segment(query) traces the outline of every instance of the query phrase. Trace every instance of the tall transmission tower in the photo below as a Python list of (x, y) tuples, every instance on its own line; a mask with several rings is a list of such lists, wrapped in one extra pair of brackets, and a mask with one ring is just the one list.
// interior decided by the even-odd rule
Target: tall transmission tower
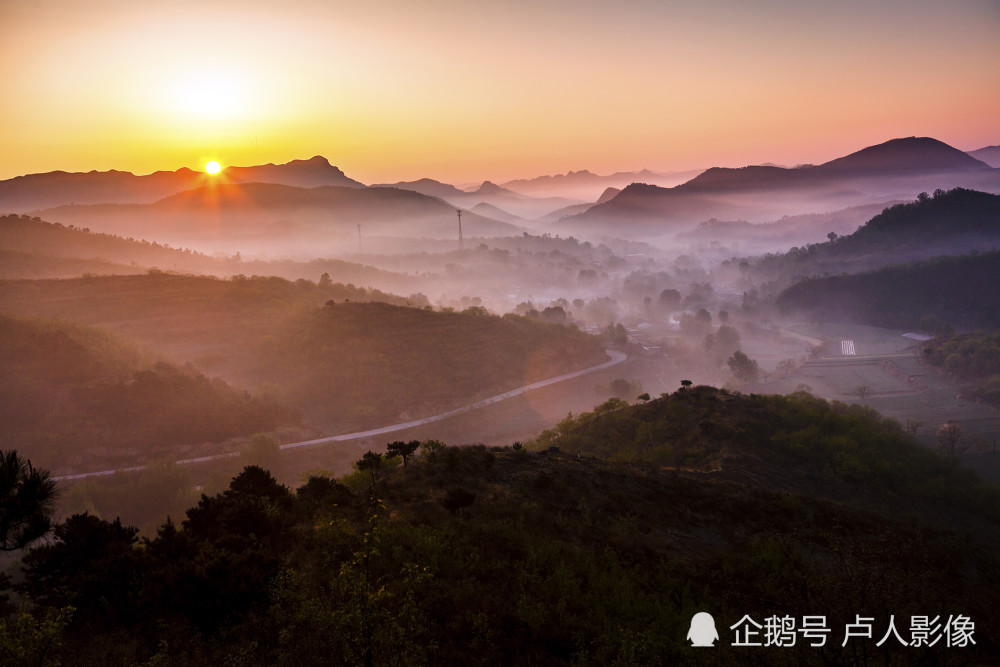
[(361, 225), (357, 223), (358, 235), (358, 253), (361, 254), (362, 252), (362, 244)]
[(459, 239), (460, 249), (464, 249), (464, 243), (462, 231), (461, 219), (463, 211), (461, 210), (457, 210), (458, 222), (459, 235)]

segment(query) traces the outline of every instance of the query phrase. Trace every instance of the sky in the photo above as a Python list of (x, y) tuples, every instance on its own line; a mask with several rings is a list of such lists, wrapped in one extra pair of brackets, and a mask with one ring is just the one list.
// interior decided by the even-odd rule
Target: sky
[(584, 169), (603, 174), (649, 168), (659, 172), (763, 163), (818, 163), (900, 136), (931, 136), (966, 151), (1000, 143), (1000, 0), (755, 0), (506, 0), (502, 2), (478, 0), (237, 0), (0, 0), (0, 179), (44, 171), (122, 170), (143, 173), (219, 161), (224, 166), (286, 161), (323, 155), (353, 178), (369, 184), (428, 178), (459, 184), (506, 180)]

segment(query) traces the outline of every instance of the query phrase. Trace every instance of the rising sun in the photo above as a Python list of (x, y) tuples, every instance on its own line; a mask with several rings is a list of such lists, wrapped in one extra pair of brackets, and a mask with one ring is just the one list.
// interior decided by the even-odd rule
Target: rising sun
[(205, 167), (205, 171), (210, 174), (217, 174), (221, 169), (221, 164), (217, 161), (213, 160), (206, 163)]

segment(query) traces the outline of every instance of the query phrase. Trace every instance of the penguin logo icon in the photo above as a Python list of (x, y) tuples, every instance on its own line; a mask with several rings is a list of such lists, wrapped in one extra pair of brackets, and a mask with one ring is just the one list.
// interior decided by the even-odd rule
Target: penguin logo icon
[(692, 618), (690, 628), (686, 638), (691, 641), (693, 647), (712, 647), (719, 638), (714, 619), (711, 614), (704, 612), (698, 612)]

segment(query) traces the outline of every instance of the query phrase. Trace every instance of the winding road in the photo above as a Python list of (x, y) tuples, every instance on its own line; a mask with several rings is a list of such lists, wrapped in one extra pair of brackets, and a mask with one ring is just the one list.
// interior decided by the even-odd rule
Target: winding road
[[(439, 421), (491, 405), (541, 388), (603, 370), (624, 362), (627, 358), (627, 354), (618, 350), (607, 350), (610, 360), (598, 365), (539, 381), (439, 414), (423, 418), (369, 430), (285, 444), (280, 446), (281, 451), (373, 437)], [(94, 477), (109, 476), (119, 472), (136, 472), (144, 470), (147, 466), (139, 465), (120, 469), (71, 474), (52, 477), (53, 481), (70, 481)], [(175, 462), (179, 465), (186, 465), (202, 463), (240, 456), (239, 451), (180, 460)]]

